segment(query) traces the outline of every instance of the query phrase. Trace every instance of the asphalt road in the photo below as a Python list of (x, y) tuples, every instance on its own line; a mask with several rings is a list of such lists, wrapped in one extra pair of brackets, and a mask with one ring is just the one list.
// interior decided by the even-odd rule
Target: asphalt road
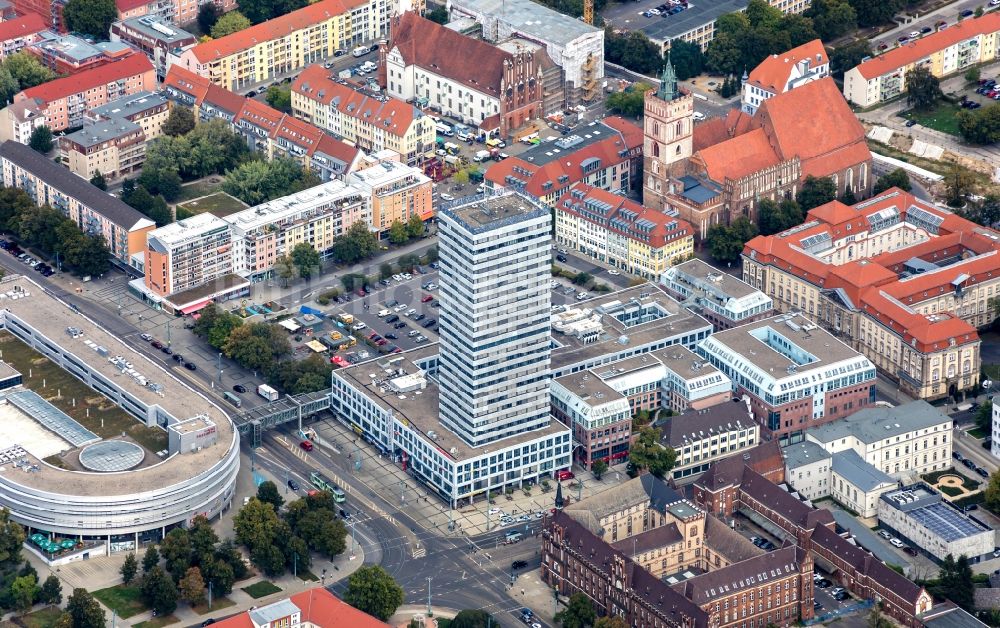
[[(364, 500), (347, 498), (346, 509), (353, 513), (355, 539), (364, 548), (366, 564), (380, 564), (404, 590), (406, 604), (426, 604), (429, 577), (432, 605), (455, 609), (483, 608), (495, 616), (501, 625), (514, 626), (519, 624), (511, 613), (522, 606), (507, 594), (505, 585), (510, 582), (509, 568), (512, 559), (528, 560), (530, 569), (539, 563), (534, 554), (540, 542), (533, 538), (512, 546), (497, 546), (497, 542), (506, 532), (497, 530), (471, 539), (467, 537), (443, 538), (424, 532), (398, 504), (394, 497), (378, 495), (354, 478), (344, 457), (331, 455), (318, 446), (304, 460), (288, 451), (280, 439), (295, 442), (290, 432), (271, 431), (265, 435), (263, 443), (267, 454), (256, 456), (258, 463), (269, 468), (275, 477), (285, 477), (286, 469), (303, 487), (307, 486), (309, 473), (316, 469), (331, 468), (350, 483), (351, 494), (362, 494), (394, 520), (395, 525), (368, 506)], [(341, 582), (329, 587), (335, 594), (342, 595), (347, 582)], [(534, 521), (528, 534), (533, 534), (540, 524)]]
[(942, 8), (922, 15), (918, 13), (915, 17), (907, 15), (904, 23), (879, 35), (871, 37), (870, 41), (873, 49), (884, 43), (891, 47), (897, 45), (899, 36), (908, 36), (914, 31), (918, 32), (927, 27), (934, 29), (937, 23), (943, 21), (952, 26), (957, 23), (960, 13), (967, 11), (972, 11), (981, 6), (988, 8), (988, 0), (958, 0)]

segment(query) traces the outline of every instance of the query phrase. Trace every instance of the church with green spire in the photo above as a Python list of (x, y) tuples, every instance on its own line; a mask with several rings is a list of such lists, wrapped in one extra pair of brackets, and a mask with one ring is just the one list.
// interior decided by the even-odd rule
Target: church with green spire
[(684, 164), (693, 154), (694, 99), (691, 93), (680, 88), (674, 68), (668, 54), (658, 89), (645, 92), (643, 128), (644, 132), (643, 205), (661, 211), (670, 210), (666, 198), (669, 193), (669, 174), (671, 170)]
[(657, 95), (661, 100), (668, 101), (675, 100), (679, 94), (677, 84), (676, 74), (668, 53), (663, 71), (661, 75), (660, 86), (657, 91)]

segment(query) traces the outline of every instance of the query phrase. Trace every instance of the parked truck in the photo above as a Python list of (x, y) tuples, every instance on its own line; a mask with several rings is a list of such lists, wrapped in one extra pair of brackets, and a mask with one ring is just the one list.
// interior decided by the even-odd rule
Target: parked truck
[(258, 385), (257, 394), (264, 398), (270, 402), (276, 401), (279, 397), (278, 391), (271, 387), (265, 384)]
[(480, 150), (476, 152), (476, 153), (473, 159), (477, 163), (485, 161), (491, 157), (491, 151), (487, 150)]

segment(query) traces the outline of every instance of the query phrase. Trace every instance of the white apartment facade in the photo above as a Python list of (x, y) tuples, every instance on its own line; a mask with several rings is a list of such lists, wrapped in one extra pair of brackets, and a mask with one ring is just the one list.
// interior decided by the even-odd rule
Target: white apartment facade
[(227, 222), (209, 213), (204, 213), (163, 226), (148, 233), (144, 264), (146, 288), (163, 297), (198, 287), (232, 273), (233, 266), (232, 249), (232, 233)]
[(438, 219), (441, 291), (439, 323), (441, 348), (438, 369), (441, 390), (440, 403), (441, 423), (474, 447), (509, 437), (543, 428), (551, 421), (549, 411), (551, 268), (550, 211), (520, 195), (510, 194), (440, 209)]

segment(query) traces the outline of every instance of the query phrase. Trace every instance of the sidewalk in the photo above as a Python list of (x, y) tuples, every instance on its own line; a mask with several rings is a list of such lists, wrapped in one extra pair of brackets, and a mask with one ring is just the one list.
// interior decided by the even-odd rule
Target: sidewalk
[(541, 580), (541, 568), (520, 574), (510, 593), (513, 598), (524, 606), (530, 609), (547, 624), (555, 625), (554, 614), (565, 606), (560, 602), (557, 609), (555, 590)]

